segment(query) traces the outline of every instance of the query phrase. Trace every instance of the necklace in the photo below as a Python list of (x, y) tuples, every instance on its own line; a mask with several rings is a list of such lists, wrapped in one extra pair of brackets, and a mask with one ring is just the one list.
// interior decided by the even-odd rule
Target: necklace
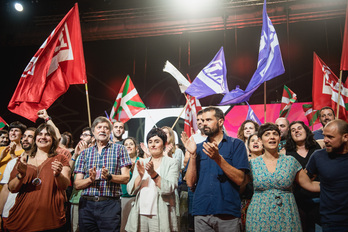
[(39, 175), (41, 171), (43, 166), (39, 169), (41, 170), (39, 170), (37, 161), (37, 157), (35, 157), (36, 164), (37, 176), (34, 180), (33, 178), (32, 184), (35, 186), (39, 186), (42, 182), (40, 178), (39, 179)]

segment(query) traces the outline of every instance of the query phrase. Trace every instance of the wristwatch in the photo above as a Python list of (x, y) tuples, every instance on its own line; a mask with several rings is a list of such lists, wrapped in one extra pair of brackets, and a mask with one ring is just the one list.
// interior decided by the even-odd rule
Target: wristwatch
[(107, 176), (107, 181), (111, 181), (112, 177), (113, 176), (109, 173)]

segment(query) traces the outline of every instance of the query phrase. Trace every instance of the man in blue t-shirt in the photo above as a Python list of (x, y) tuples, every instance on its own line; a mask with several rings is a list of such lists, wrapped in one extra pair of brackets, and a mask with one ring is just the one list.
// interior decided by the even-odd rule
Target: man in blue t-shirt
[(344, 232), (348, 232), (348, 174), (347, 170), (348, 166), (348, 123), (342, 120), (338, 119), (330, 122), (325, 126), (323, 131), (326, 148), (314, 152), (309, 161), (306, 168), (310, 176), (319, 176), (321, 192), (320, 193), (320, 210), (322, 227), (324, 232), (335, 231)]
[(239, 195), (239, 186), (243, 183), (245, 172), (249, 170), (249, 166), (246, 149), (243, 141), (228, 136), (223, 132), (224, 114), (219, 108), (213, 107), (204, 108), (203, 114), (204, 126), (204, 134), (208, 136), (206, 141), (197, 145), (183, 132), (182, 137), (183, 144), (190, 153), (190, 160), (187, 171), (186, 176), (187, 185), (192, 188), (195, 187), (193, 202), (193, 212), (196, 231), (240, 231), (240, 217), (241, 201)]
[(323, 129), (327, 123), (335, 119), (335, 116), (334, 111), (331, 107), (327, 106), (326, 106), (322, 108), (321, 108), (319, 112), (319, 121), (321, 122), (322, 126), (322, 127), (314, 131), (313, 132), (314, 138), (315, 140), (319, 140), (324, 139), (323, 130)]

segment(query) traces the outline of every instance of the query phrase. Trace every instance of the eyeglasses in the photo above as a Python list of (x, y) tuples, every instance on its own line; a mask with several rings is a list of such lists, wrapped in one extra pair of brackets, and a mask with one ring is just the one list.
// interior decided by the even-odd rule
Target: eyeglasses
[(82, 136), (83, 137), (87, 137), (92, 135), (90, 134), (88, 134), (84, 133), (79, 136), (81, 137)]

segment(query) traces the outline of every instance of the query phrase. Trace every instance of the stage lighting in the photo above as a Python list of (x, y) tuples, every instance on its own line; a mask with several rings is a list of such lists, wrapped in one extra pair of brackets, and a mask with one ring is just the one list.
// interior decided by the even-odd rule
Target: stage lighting
[(23, 10), (24, 9), (22, 4), (18, 2), (16, 2), (15, 4), (14, 2), (14, 7), (18, 12), (22, 12)]

